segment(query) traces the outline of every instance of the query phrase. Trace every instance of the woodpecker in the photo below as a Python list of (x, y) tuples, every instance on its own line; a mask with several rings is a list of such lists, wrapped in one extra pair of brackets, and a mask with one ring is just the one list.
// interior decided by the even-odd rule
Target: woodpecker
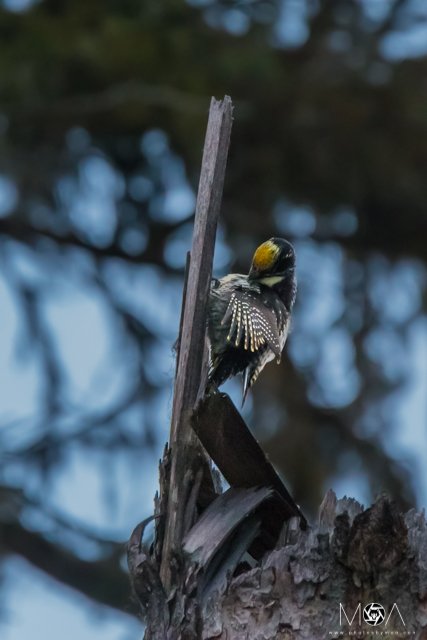
[(243, 404), (249, 390), (266, 364), (275, 358), (279, 364), (289, 330), (291, 314), (296, 294), (295, 255), (293, 247), (287, 240), (280, 238), (272, 238), (259, 246), (254, 253), (250, 269), (248, 274), (230, 274), (220, 279), (212, 279), (208, 312), (208, 333), (210, 345), (210, 363), (207, 389), (217, 388), (230, 377), (243, 373)]

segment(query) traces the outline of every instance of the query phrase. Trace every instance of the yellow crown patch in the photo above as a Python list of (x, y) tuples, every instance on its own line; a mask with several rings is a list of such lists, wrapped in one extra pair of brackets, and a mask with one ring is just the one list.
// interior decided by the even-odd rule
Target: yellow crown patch
[(252, 263), (253, 267), (259, 271), (264, 271), (270, 269), (274, 263), (280, 251), (279, 247), (270, 240), (260, 245), (256, 250), (253, 257)]

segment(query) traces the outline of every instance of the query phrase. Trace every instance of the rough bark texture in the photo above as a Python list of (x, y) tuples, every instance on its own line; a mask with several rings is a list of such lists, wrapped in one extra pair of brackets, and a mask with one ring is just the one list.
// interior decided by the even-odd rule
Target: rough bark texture
[[(152, 561), (142, 552), (133, 557), (132, 575), (144, 576), (144, 580), (133, 584), (147, 617), (146, 640), (184, 639), (283, 640), (364, 637), (386, 635), (396, 638), (414, 637), (419, 640), (427, 638), (427, 528), (424, 516), (412, 510), (403, 515), (386, 496), (380, 496), (372, 507), (365, 510), (353, 499), (337, 500), (333, 492), (329, 492), (320, 508), (318, 521), (303, 532), (293, 521), (285, 525), (286, 533), (279, 536), (276, 546), (256, 561), (244, 555), (262, 526), (262, 517), (257, 516), (257, 506), (270, 491), (243, 489), (247, 496), (237, 495), (233, 506), (233, 495), (218, 509), (209, 508), (187, 536), (180, 559), (180, 579), (167, 602)], [(384, 619), (376, 625), (364, 621), (364, 609), (371, 603), (377, 603), (384, 608)], [(171, 614), (178, 599), (181, 603), (181, 618)], [(240, 503), (240, 513), (235, 512)]]

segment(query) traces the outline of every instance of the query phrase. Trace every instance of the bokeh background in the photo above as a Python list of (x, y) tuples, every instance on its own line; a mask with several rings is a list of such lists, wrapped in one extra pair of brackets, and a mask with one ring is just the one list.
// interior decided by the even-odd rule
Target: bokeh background
[[(245, 417), (303, 508), (312, 516), (328, 487), (368, 503), (379, 492), (388, 491), (404, 508), (427, 503), (427, 320), (426, 315), (427, 203), (427, 4), (422, 0), (201, 0), (160, 2), (156, 0), (2, 0), (0, 14), (0, 634), (2, 640), (43, 639), (131, 640), (143, 632), (130, 596), (124, 560), (124, 545), (134, 524), (151, 513), (157, 482), (157, 463), (168, 434), (174, 364), (172, 346), (177, 333), (185, 255), (190, 243), (196, 190), (210, 96), (233, 96), (235, 116), (215, 262), (215, 275), (248, 268), (253, 248), (271, 235), (283, 235), (296, 244), (299, 290), (287, 353), (281, 365), (267, 367), (246, 404)], [(238, 400), (241, 386), (234, 381), (226, 388)]]

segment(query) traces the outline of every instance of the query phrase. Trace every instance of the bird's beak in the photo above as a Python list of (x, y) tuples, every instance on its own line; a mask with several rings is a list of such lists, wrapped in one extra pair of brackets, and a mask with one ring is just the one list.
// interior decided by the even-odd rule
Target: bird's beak
[(253, 280), (257, 279), (259, 277), (260, 273), (258, 269), (254, 268), (254, 267), (252, 264), (248, 275), (248, 279)]

